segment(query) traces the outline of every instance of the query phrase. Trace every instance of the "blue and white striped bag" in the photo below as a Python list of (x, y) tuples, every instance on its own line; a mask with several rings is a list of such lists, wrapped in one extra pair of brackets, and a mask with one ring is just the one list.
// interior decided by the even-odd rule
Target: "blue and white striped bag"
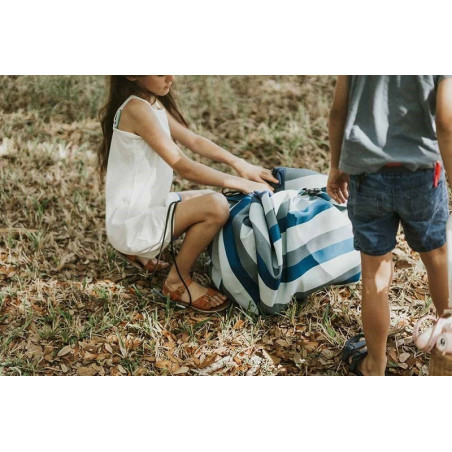
[(354, 250), (352, 228), (345, 208), (334, 203), (326, 193), (326, 176), (304, 169), (276, 168), (273, 173), (280, 181), (273, 194), (266, 192), (257, 194), (230, 196), (229, 200), (231, 207), (230, 216), (226, 224), (214, 239), (209, 250), (211, 259), (210, 274), (216, 287), (241, 306), (255, 313), (271, 315), (283, 311), (293, 298), (302, 299), (311, 293), (328, 285), (346, 284), (358, 281), (360, 277), (360, 255)]

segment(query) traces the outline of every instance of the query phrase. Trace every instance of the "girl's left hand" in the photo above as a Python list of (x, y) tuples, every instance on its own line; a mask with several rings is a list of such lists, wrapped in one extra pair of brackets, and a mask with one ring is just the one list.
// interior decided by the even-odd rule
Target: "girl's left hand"
[(260, 166), (253, 165), (249, 163), (242, 159), (240, 159), (234, 166), (235, 170), (236, 170), (240, 177), (253, 181), (266, 184), (271, 188), (268, 184), (268, 182), (279, 183), (278, 179), (273, 176), (271, 171)]

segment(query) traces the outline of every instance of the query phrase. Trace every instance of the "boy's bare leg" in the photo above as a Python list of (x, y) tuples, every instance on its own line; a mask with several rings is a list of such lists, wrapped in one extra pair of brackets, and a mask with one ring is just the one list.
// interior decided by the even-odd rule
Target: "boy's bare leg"
[(393, 275), (393, 268), (392, 253), (388, 253), (382, 256), (370, 256), (361, 252), (362, 270), (362, 321), (368, 354), (361, 362), (359, 368), (364, 375), (384, 375), (387, 361), (386, 354), (386, 346), (390, 322), (390, 315), (388, 294)]
[(438, 316), (441, 316), (444, 310), (448, 308), (448, 283), (447, 256), (446, 245), (429, 252), (420, 253), (420, 256), (425, 266), (427, 271), (430, 294), (437, 311)]

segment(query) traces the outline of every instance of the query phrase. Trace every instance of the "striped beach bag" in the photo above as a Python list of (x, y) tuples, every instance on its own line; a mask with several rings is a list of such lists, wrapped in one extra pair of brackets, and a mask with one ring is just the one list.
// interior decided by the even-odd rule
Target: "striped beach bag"
[(274, 193), (264, 192), (247, 195), (236, 195), (228, 197), (231, 206), (230, 217), (209, 248), (211, 260), (210, 275), (215, 286), (242, 307), (256, 314), (274, 315), (283, 311), (294, 297), (299, 300), (328, 285), (346, 284), (358, 281), (360, 277), (360, 255), (354, 250), (352, 229), (345, 207), (335, 204), (326, 193), (326, 176), (306, 169), (277, 168), (272, 172), (279, 181)]

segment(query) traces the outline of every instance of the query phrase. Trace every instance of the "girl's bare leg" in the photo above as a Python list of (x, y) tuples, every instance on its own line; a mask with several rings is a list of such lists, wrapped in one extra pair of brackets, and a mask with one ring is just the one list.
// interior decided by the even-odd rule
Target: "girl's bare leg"
[[(179, 193), (180, 196), (183, 202), (184, 201), (191, 199), (208, 194), (216, 193), (212, 190), (207, 189), (203, 190), (195, 190), (187, 191)], [(155, 265), (160, 264), (161, 269), (165, 269), (169, 267), (169, 263), (156, 259), (158, 258), (148, 259), (143, 257), (137, 256), (137, 258), (143, 265), (147, 265), (150, 260)]]
[[(226, 222), (229, 216), (229, 206), (224, 196), (215, 192), (211, 192), (197, 196), (182, 197), (182, 201), (178, 204), (174, 218), (175, 226), (174, 235), (178, 236), (185, 232), (187, 232), (181, 248), (176, 258), (177, 265), (184, 280), (189, 278), (191, 270), (200, 253), (205, 249)], [(166, 282), (166, 284), (169, 290), (175, 290), (182, 284), (174, 264), (170, 270)], [(190, 292), (193, 300), (205, 295), (208, 289), (194, 282), (190, 287)], [(212, 302), (213, 307), (221, 304), (225, 301), (226, 297), (219, 293)], [(189, 295), (185, 292), (182, 297), (183, 301), (189, 302)]]
[(202, 190), (193, 190), (181, 192), (179, 192), (180, 198), (181, 196), (182, 201), (184, 201), (208, 194), (212, 194), (216, 193), (215, 191), (208, 189), (204, 189)]

